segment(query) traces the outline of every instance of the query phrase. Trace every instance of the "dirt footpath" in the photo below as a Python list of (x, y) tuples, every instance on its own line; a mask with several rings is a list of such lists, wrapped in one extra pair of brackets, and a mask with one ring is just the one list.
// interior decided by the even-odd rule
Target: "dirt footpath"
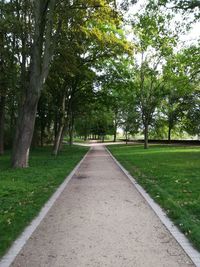
[(16, 267), (42, 267), (46, 266), (51, 267), (102, 267), (106, 266), (113, 267), (177, 267), (194, 266), (182, 249), (171, 235), (166, 229), (145, 201), (115, 163), (102, 146), (92, 147), (92, 149), (81, 165), (77, 173), (68, 184), (64, 191), (29, 240), (12, 265)]

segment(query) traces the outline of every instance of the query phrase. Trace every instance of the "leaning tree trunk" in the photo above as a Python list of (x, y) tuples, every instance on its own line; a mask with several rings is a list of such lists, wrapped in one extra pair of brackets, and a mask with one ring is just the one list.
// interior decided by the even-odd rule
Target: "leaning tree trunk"
[(63, 131), (65, 124), (65, 116), (66, 100), (66, 94), (64, 93), (62, 97), (62, 109), (60, 115), (60, 124), (55, 138), (53, 150), (52, 154), (56, 156), (57, 155), (59, 150), (60, 144), (62, 137)]
[(56, 156), (57, 156), (60, 144), (61, 139), (64, 126), (62, 123), (61, 123), (59, 128), (54, 142), (54, 146), (52, 154)]
[(62, 148), (63, 144), (64, 137), (67, 132), (68, 126), (67, 122), (63, 128), (61, 136), (59, 145), (58, 150), (58, 152), (60, 152)]
[(0, 155), (3, 155), (4, 153), (4, 128), (5, 112), (5, 96), (0, 96)]
[(148, 125), (149, 127), (148, 122), (145, 122), (145, 123), (144, 127), (145, 125), (144, 132), (144, 149), (147, 149), (148, 147)]
[[(35, 23), (34, 39), (33, 44), (31, 62), (30, 80), (25, 99), (18, 119), (15, 137), (13, 146), (12, 163), (13, 168), (21, 168), (28, 167), (29, 153), (33, 135), (36, 115), (38, 103), (43, 84), (48, 74), (51, 56), (51, 38), (52, 28), (53, 12), (55, 5), (55, 0), (43, 1), (45, 0), (41, 0), (37, 1), (34, 1)], [(46, 34), (44, 40), (44, 34), (46, 28)]]

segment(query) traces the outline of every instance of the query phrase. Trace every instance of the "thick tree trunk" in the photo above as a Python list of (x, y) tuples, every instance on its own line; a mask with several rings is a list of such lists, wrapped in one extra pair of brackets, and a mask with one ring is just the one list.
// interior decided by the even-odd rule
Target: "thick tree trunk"
[(13, 168), (23, 168), (28, 167), (29, 152), (32, 140), (34, 129), (36, 115), (38, 102), (39, 100), (39, 96), (35, 95), (35, 96), (26, 98), (25, 102), (22, 109), (21, 113), (18, 119), (18, 123), (13, 147), (12, 164)]
[[(33, 135), (36, 115), (38, 103), (40, 96), (42, 86), (48, 74), (50, 60), (51, 58), (51, 36), (52, 28), (53, 12), (55, 5), (55, 0), (45, 1), (40, 0), (38, 1), (34, 1), (35, 23), (34, 41), (32, 51), (31, 63), (30, 80), (29, 86), (27, 91), (26, 96), (22, 109), (18, 118), (17, 127), (14, 141), (12, 159), (12, 166), (15, 168), (23, 168), (28, 167), (29, 153), (30, 148)], [(44, 40), (45, 27), (46, 29), (46, 35)]]
[(148, 126), (149, 126), (147, 122), (145, 123), (144, 136), (144, 149), (148, 149)]
[(0, 155), (3, 155), (4, 153), (4, 128), (5, 112), (5, 98), (4, 96), (0, 96)]

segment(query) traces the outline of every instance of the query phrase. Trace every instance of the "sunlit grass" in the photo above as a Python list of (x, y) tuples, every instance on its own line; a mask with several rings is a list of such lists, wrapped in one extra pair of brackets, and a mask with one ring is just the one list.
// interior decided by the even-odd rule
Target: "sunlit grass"
[(42, 148), (35, 150), (31, 153), (30, 167), (26, 169), (11, 169), (10, 164), (9, 153), (2, 157), (0, 157), (0, 255), (2, 255), (24, 228), (38, 213), (41, 208), (59, 185), (80, 160), (88, 149), (84, 147), (75, 146), (71, 147), (66, 146), (62, 152), (61, 152), (58, 157), (51, 156), (51, 147)]
[(118, 146), (110, 146), (109, 149), (113, 154), (122, 164), (138, 181), (145, 189), (166, 211), (169, 217), (171, 217), (176, 225), (182, 230), (200, 251), (200, 147), (167, 146), (151, 146), (149, 150), (144, 150), (142, 145), (120, 145)]

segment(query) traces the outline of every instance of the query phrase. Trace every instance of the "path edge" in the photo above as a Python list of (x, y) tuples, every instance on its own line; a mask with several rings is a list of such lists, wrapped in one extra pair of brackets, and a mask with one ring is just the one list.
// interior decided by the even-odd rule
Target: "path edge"
[(91, 150), (91, 147), (88, 151), (74, 168), (59, 186), (53, 194), (47, 201), (41, 209), (39, 213), (30, 223), (23, 231), (17, 239), (16, 239), (8, 250), (6, 254), (0, 259), (0, 267), (9, 267), (13, 262), (24, 246), (33, 233), (47, 214), (56, 201), (64, 190), (69, 182), (72, 178), (76, 172)]
[(137, 190), (142, 196), (153, 210), (155, 214), (156, 214), (167, 229), (175, 239), (195, 265), (196, 267), (200, 267), (200, 253), (193, 247), (189, 241), (185, 236), (177, 227), (172, 221), (166, 214), (163, 210), (150, 196), (143, 188), (143, 187), (139, 185), (135, 179), (119, 162), (113, 155), (109, 150), (106, 146), (105, 148), (108, 153), (122, 171), (128, 178)]

